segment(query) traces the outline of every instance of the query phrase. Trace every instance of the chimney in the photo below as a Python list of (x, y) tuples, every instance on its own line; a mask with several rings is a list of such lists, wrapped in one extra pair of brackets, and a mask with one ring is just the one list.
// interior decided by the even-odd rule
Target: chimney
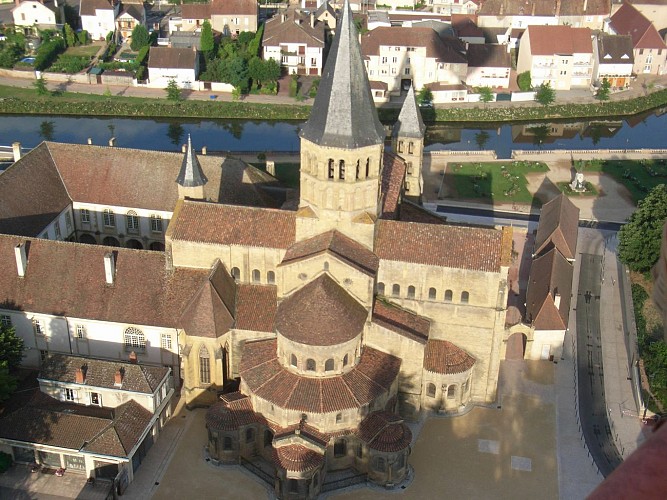
[(187, 145), (185, 144), (183, 144), (182, 147), (182, 153), (186, 153), (187, 149)]
[(87, 138), (87, 143), (88, 145), (92, 145), (93, 144), (92, 139), (93, 138)]
[(560, 307), (561, 300), (561, 296), (557, 291), (554, 295), (554, 304), (557, 309), (561, 308)]
[(286, 21), (287, 15), (284, 13), (282, 13), (281, 16), (281, 23), (284, 23)]
[(85, 375), (83, 369), (84, 368), (78, 368), (76, 372), (76, 376), (75, 381), (77, 384), (83, 384), (85, 381)]
[(12, 145), (13, 154), (14, 162), (16, 162), (20, 160), (21, 156), (21, 143), (19, 142), (13, 142)]
[(19, 243), (15, 248), (15, 254), (17, 267), (18, 277), (25, 277), (27, 266), (27, 260), (26, 247), (25, 243)]
[(22, 0), (15, 0), (15, 5), (18, 6), (20, 5), (21, 1)]
[(207, 155), (207, 148), (208, 147), (204, 146), (203, 145), (201, 154), (203, 155)]
[(114, 284), (115, 274), (115, 260), (113, 252), (107, 252), (104, 256), (105, 279), (107, 284), (110, 285)]
[(587, 10), (587, 6), (588, 0), (584, 0), (583, 9), (583, 10), (585, 14)]
[(119, 369), (115, 372), (114, 379), (114, 386), (118, 387), (122, 386), (123, 376), (123, 372), (122, 374), (121, 369)]
[(110, 138), (108, 143), (110, 147), (114, 147), (115, 146), (115, 142), (116, 138), (115, 137), (111, 137), (113, 138)]
[(313, 12), (311, 12), (310, 15), (310, 24), (311, 28), (314, 28), (315, 24), (315, 17)]
[(129, 355), (129, 362), (133, 364), (137, 364), (138, 362), (138, 360), (137, 355), (135, 351), (131, 351)]

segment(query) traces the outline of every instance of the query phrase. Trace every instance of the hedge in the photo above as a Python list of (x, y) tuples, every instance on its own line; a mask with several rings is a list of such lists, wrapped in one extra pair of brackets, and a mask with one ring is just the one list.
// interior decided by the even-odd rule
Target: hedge
[(59, 38), (55, 38), (41, 45), (38, 50), (35, 59), (34, 68), (39, 71), (42, 71), (48, 68), (56, 59), (58, 55), (66, 49), (66, 45), (63, 39)]

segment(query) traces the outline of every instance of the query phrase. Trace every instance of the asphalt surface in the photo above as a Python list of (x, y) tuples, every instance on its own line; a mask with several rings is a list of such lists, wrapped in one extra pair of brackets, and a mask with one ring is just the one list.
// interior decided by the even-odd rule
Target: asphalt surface
[(603, 261), (602, 256), (582, 253), (577, 300), (577, 348), (578, 390), (580, 418), (583, 433), (589, 450), (601, 473), (606, 477), (621, 463), (622, 459), (616, 447), (609, 423), (608, 410), (605, 400), (604, 378), (600, 321), (600, 306), (601, 280)]

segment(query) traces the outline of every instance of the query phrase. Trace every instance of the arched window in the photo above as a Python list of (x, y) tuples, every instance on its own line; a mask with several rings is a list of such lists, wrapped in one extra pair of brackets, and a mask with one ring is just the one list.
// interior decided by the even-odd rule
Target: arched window
[(126, 213), (126, 226), (128, 232), (137, 232), (139, 229), (139, 219), (136, 212), (131, 210)]
[(398, 141), (397, 149), (398, 153), (402, 153), (403, 151), (403, 141)]
[(146, 344), (145, 336), (141, 330), (137, 328), (133, 327), (128, 327), (124, 332), (124, 344), (127, 350), (137, 350), (141, 351), (145, 350)]
[(329, 159), (328, 162), (328, 177), (329, 179), (333, 179), (334, 177), (334, 161), (333, 159)]
[(451, 302), (453, 299), (453, 294), (452, 290), (446, 290), (445, 293), (444, 300), (447, 302)]
[(200, 384), (210, 384), (210, 355), (208, 350), (205, 345), (201, 345), (199, 352), (200, 378)]
[(414, 144), (411, 140), (408, 144), (408, 154), (413, 154), (414, 149)]
[(356, 179), (358, 180), (360, 176), (360, 160), (357, 160), (356, 165)]
[(264, 432), (264, 447), (266, 447), (271, 446), (273, 438), (273, 433), (268, 429), (267, 428)]
[(235, 280), (239, 280), (240, 278), (240, 269), (237, 267), (233, 267), (231, 270), (231, 274), (232, 276)]
[(309, 371), (315, 371), (316, 369), (316, 363), (314, 359), (309, 358), (306, 362), (306, 370)]
[(384, 458), (382, 457), (376, 457), (373, 463), (373, 467), (376, 471), (381, 472), (385, 472), (386, 470), (386, 462)]
[(252, 279), (253, 283), (259, 283), (261, 280), (261, 275), (259, 270), (258, 269), (254, 269), (252, 272)]
[(431, 287), (430, 289), (429, 287), (429, 296), (428, 294), (429, 300), (435, 300), (437, 295), (437, 292), (435, 288)]
[(326, 360), (325, 365), (325, 371), (333, 371), (334, 369), (334, 362), (333, 358), (330, 358)]
[(348, 363), (348, 354), (346, 354), (343, 358), (342, 362), (343, 366), (346, 366)]
[(104, 209), (103, 212), (103, 222), (104, 226), (109, 227), (115, 227), (115, 216), (114, 212), (110, 209)]
[(464, 290), (461, 294), (461, 303), (468, 303), (469, 301), (469, 292), (465, 291)]
[(415, 298), (415, 287), (411, 285), (411, 286), (408, 287), (407, 297), (410, 298)]
[(267, 274), (267, 283), (270, 284), (275, 284), (275, 273), (272, 271), (268, 271)]
[(385, 293), (385, 284), (382, 282), (378, 282), (377, 287), (377, 293), (381, 295), (384, 295)]
[(324, 271), (329, 271), (329, 263), (330, 262), (326, 261), (323, 263), (323, 267)]
[(427, 395), (430, 397), (435, 397), (436, 389), (436, 388), (435, 384), (431, 383), (428, 383), (427, 386)]
[(297, 358), (295, 354), (291, 354), (290, 362), (291, 366), (297, 367), (298, 362)]
[(370, 158), (367, 158), (366, 165), (366, 177), (367, 179), (370, 175)]
[(232, 448), (232, 438), (228, 436), (224, 436), (226, 437), (223, 437), (223, 450), (231, 450)]
[(246, 443), (249, 443), (253, 441), (255, 436), (255, 432), (253, 428), (248, 428), (246, 431), (245, 435)]
[(339, 178), (340, 180), (344, 180), (345, 178), (345, 162), (344, 160), (340, 160), (339, 163)]
[(342, 422), (342, 414), (340, 413), (339, 412), (336, 416), (336, 423), (338, 423)]
[(396, 296), (400, 296), (400, 285), (398, 284), (393, 284), (392, 289), (392, 295), (398, 297)]
[(299, 491), (298, 484), (298, 480), (296, 479), (291, 478), (288, 480), (288, 484), (289, 492), (292, 493), (298, 493)]
[(465, 394), (468, 388), (468, 384), (469, 382), (467, 379), (462, 385), (462, 394)]
[(346, 448), (346, 440), (342, 438), (340, 438), (335, 441), (334, 446), (334, 456), (335, 458), (339, 458), (345, 456), (347, 451)]
[(453, 384), (449, 386), (447, 392), (447, 397), (450, 398), (450, 399), (455, 397), (456, 393), (456, 386), (457, 385)]

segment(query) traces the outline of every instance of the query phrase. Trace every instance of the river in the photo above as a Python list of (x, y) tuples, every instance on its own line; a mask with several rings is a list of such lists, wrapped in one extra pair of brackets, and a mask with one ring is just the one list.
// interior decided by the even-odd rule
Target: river
[[(0, 146), (7, 146), (16, 141), (26, 148), (32, 148), (43, 140), (85, 144), (89, 138), (97, 145), (107, 145), (111, 136), (116, 138), (115, 144), (119, 147), (173, 151), (178, 151), (190, 133), (196, 149), (205, 146), (211, 151), (299, 151), (299, 129), (303, 122), (287, 121), (216, 120), (123, 118), (98, 118), (24, 115), (19, 116), (5, 115), (0, 117)], [(489, 124), (438, 124), (427, 127), (426, 150), (448, 149), (453, 150), (495, 150), (499, 158), (508, 158), (514, 149), (630, 149), (667, 147), (667, 114), (653, 112), (617, 120), (495, 125)]]

